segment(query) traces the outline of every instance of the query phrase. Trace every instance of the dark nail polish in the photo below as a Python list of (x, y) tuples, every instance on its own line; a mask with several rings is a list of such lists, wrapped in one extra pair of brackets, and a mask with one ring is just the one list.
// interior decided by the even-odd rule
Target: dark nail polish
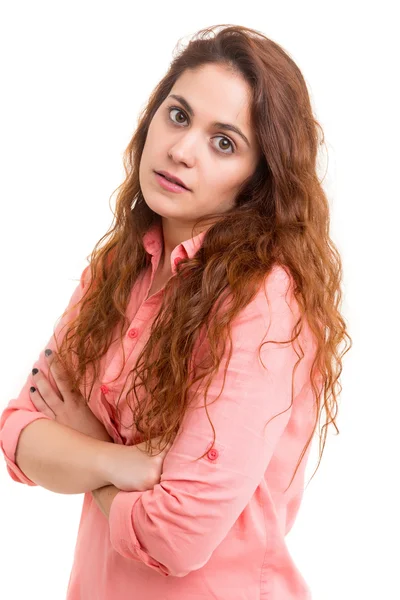
[(30, 386), (30, 392), (32, 392), (32, 393), (36, 391), (36, 388), (32, 386), (31, 388)]
[(36, 368), (32, 369), (32, 373), (34, 376), (37, 372), (38, 374), (38, 370), (39, 369)]
[(52, 350), (50, 349), (46, 349), (45, 351), (45, 355), (48, 356), (50, 356), (52, 354)]

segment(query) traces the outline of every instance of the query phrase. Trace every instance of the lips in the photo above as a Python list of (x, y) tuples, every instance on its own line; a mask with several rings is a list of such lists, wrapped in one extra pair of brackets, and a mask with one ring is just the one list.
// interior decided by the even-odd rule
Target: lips
[(183, 181), (176, 177), (166, 171), (154, 171), (168, 180), (174, 183), (179, 185), (185, 189), (189, 190), (190, 191), (188, 187), (183, 183)]

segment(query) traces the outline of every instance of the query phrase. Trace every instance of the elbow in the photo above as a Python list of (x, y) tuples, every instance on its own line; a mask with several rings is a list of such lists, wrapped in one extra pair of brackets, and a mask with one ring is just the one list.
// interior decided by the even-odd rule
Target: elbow
[(194, 570), (196, 569), (186, 568), (180, 568), (182, 569), (173, 570), (175, 571), (171, 572), (171, 575), (178, 578), (179, 577), (184, 577)]
[(176, 559), (171, 561), (168, 567), (169, 574), (174, 577), (184, 577), (190, 573), (194, 571), (198, 570), (208, 563), (211, 557), (211, 553), (207, 557), (201, 556), (197, 556), (190, 555), (189, 551), (186, 556), (174, 554), (171, 551), (171, 555)]
[(176, 545), (160, 552), (159, 548), (154, 548), (152, 552), (150, 549), (144, 551), (138, 544), (132, 549), (126, 542), (126, 540), (121, 540), (116, 547), (112, 539), (111, 542), (114, 548), (122, 557), (132, 560), (142, 562), (152, 569), (154, 569), (165, 577), (184, 577), (193, 571), (197, 570), (204, 566), (209, 560), (211, 555), (206, 558), (194, 557), (192, 549), (188, 550), (184, 552), (180, 550), (178, 552)]

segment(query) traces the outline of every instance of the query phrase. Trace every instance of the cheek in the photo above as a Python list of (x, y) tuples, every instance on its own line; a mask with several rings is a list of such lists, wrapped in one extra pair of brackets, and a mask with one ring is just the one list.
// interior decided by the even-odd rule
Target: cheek
[(237, 168), (234, 170), (231, 168), (225, 172), (221, 171), (210, 181), (208, 183), (207, 187), (211, 196), (216, 199), (225, 201), (234, 196), (243, 180), (238, 174)]
[(151, 152), (152, 153), (157, 150), (160, 153), (162, 146), (162, 140), (165, 140), (165, 136), (161, 130), (161, 128), (157, 121), (157, 117), (153, 117), (153, 119), (150, 124), (147, 134), (143, 151)]
[(222, 185), (220, 181), (215, 183), (216, 184), (210, 183), (205, 186), (198, 186), (195, 194), (196, 206), (200, 213), (215, 212), (224, 212), (233, 206), (236, 194), (236, 190), (232, 190), (231, 186)]

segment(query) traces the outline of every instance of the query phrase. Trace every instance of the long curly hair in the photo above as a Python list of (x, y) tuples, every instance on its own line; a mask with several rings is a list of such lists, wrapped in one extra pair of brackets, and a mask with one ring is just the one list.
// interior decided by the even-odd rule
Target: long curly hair
[[(316, 418), (314, 429), (301, 455), (290, 484), (311, 441), (323, 406), (327, 415), (318, 468), (325, 445), (328, 425), (332, 422), (339, 433), (335, 420), (343, 356), (353, 344), (340, 311), (342, 268), (339, 252), (329, 236), (329, 210), (328, 201), (316, 172), (319, 145), (324, 142), (323, 130), (314, 117), (305, 80), (292, 58), (279, 45), (256, 30), (242, 26), (216, 25), (199, 31), (174, 57), (166, 74), (155, 88), (140, 116), (137, 128), (124, 153), (125, 179), (118, 189), (113, 227), (98, 242), (90, 255), (90, 276), (86, 292), (81, 300), (77, 317), (70, 322), (57, 353), (78, 390), (91, 367), (93, 374), (92, 388), (87, 396), (85, 383), (83, 397), (88, 403), (98, 373), (99, 359), (108, 351), (116, 327), (120, 329), (120, 343), (129, 326), (126, 310), (134, 283), (149, 264), (149, 257), (144, 248), (143, 236), (161, 218), (145, 202), (139, 183), (139, 166), (148, 130), (153, 116), (180, 76), (188, 69), (194, 69), (210, 63), (227, 67), (245, 78), (251, 89), (251, 119), (261, 152), (261, 158), (251, 177), (244, 181), (229, 212), (204, 215), (192, 226), (208, 224), (203, 243), (194, 256), (179, 262), (175, 276), (168, 281), (161, 306), (152, 325), (149, 337), (129, 375), (131, 384), (125, 395), (136, 429), (145, 439), (147, 452), (152, 453), (151, 439), (159, 435), (162, 449), (176, 438), (189, 403), (189, 388), (199, 380), (208, 377), (204, 398), (224, 354), (227, 337), (231, 343), (227, 365), (232, 355), (231, 322), (251, 302), (274, 264), (282, 265), (294, 281), (294, 294), (301, 311), (290, 342), (297, 338), (305, 318), (318, 344), (311, 371), (312, 389), (315, 396)], [(200, 369), (194, 366), (195, 349), (200, 341), (207, 344), (208, 366), (195, 378)], [(139, 377), (146, 393), (146, 402), (139, 402), (136, 390)], [(339, 347), (346, 337), (350, 345), (340, 353)]]

